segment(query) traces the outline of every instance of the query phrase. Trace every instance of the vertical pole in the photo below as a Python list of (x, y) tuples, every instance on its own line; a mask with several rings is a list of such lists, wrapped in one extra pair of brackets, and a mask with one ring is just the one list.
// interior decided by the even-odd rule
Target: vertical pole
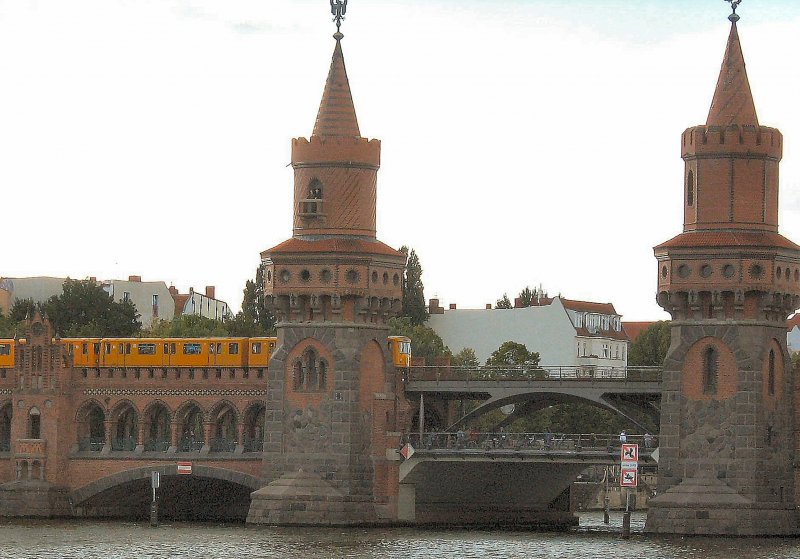
[(419, 444), (421, 448), (423, 444), (424, 420), (424, 416), (425, 412), (424, 405), (424, 394), (421, 393), (420, 396), (419, 422)]
[(607, 464), (605, 467), (605, 480), (604, 503), (604, 524), (609, 524), (610, 520), (609, 507), (610, 509), (609, 496), (609, 468)]
[(150, 509), (150, 527), (158, 527), (158, 512), (157, 493), (157, 489), (160, 485), (160, 473), (154, 470), (151, 474), (152, 498)]
[(626, 487), (626, 506), (625, 511), (623, 516), (622, 535), (622, 539), (630, 539), (630, 524), (631, 520), (630, 503), (630, 489)]

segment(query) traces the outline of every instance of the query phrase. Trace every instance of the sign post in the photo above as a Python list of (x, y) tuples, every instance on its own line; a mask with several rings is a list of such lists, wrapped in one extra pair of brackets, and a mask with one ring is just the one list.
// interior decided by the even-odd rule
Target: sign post
[(630, 536), (630, 488), (634, 488), (638, 486), (638, 457), (639, 453), (638, 444), (628, 444), (622, 443), (620, 457), (621, 463), (620, 486), (626, 489), (626, 506), (623, 518), (622, 537), (627, 540)]

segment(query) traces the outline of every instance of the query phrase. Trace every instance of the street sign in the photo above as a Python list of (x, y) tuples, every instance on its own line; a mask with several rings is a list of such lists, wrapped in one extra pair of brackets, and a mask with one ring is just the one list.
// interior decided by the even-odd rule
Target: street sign
[(638, 468), (634, 468), (630, 469), (622, 467), (621, 471), (620, 484), (621, 487), (637, 487), (638, 483)]
[(415, 450), (411, 444), (407, 442), (400, 451), (401, 456), (406, 460), (410, 458), (415, 452)]
[(621, 449), (621, 462), (638, 462), (638, 444), (622, 444)]
[(151, 483), (152, 487), (154, 490), (159, 488), (160, 486), (160, 472), (158, 471), (152, 471), (151, 474)]
[(177, 462), (177, 473), (180, 475), (192, 475), (192, 462)]

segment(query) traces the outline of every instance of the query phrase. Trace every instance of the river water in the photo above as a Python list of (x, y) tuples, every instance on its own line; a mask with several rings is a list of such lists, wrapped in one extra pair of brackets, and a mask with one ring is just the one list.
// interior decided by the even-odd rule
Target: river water
[[(279, 528), (250, 527), (239, 524), (213, 524), (167, 523), (152, 529), (146, 523), (81, 521), (13, 521), (0, 524), (0, 557), (13, 559), (54, 558), (106, 559), (137, 558), (146, 559), (177, 558), (230, 559), (295, 558), (310, 559), (361, 558), (400, 559), (470, 558), (491, 559), (498, 558), (661, 559), (753, 559), (800, 558), (800, 539), (769, 538), (765, 539), (650, 537), (635, 532), (628, 541), (620, 539), (621, 513), (613, 514), (611, 525), (602, 524), (602, 513), (581, 514), (581, 527), (570, 533), (542, 533), (464, 530)], [(640, 532), (644, 524), (644, 513), (633, 513), (632, 530)]]

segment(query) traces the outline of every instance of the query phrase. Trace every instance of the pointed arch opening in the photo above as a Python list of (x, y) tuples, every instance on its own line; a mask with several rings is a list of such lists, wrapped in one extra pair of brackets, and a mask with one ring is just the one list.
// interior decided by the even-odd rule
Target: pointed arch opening
[(11, 448), (11, 426), (12, 422), (13, 406), (11, 402), (8, 402), (0, 406), (0, 452), (9, 452)]
[(139, 419), (138, 414), (132, 403), (128, 402), (122, 402), (111, 414), (113, 425), (111, 451), (134, 451), (137, 445), (139, 425)]
[(166, 452), (171, 445), (172, 434), (171, 431), (171, 415), (166, 405), (161, 402), (155, 402), (148, 407), (144, 414), (145, 431), (144, 450), (152, 452)]
[(245, 415), (244, 436), (244, 452), (261, 452), (263, 448), (264, 438), (265, 414), (266, 409), (263, 404), (259, 403), (250, 406)]
[(178, 429), (181, 436), (178, 445), (178, 452), (197, 452), (201, 450), (205, 444), (204, 427), (204, 414), (198, 405), (194, 403), (190, 403), (181, 410), (178, 415)]
[(210, 443), (210, 448), (211, 452), (234, 452), (238, 443), (238, 419), (236, 410), (232, 404), (227, 401), (215, 407), (211, 414), (212, 430), (212, 439)]
[(81, 407), (78, 414), (78, 443), (80, 451), (100, 452), (105, 445), (106, 437), (105, 420), (106, 416), (102, 407), (96, 401), (90, 401)]

